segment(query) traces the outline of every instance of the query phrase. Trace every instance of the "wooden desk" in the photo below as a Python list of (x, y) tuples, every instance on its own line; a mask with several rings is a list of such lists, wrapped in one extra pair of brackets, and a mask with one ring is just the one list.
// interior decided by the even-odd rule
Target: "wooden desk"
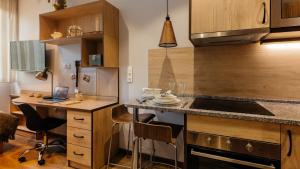
[[(111, 108), (118, 102), (111, 100), (101, 100), (91, 99), (85, 100), (80, 103), (70, 105), (66, 105), (64, 102), (56, 103), (45, 103), (42, 98), (29, 97), (28, 95), (22, 95), (18, 98), (11, 101), (16, 104), (25, 103), (39, 107), (50, 108), (59, 108), (66, 109), (67, 113), (67, 154), (68, 166), (76, 168), (85, 169), (89, 168), (96, 169), (102, 168), (105, 164), (107, 160), (108, 149), (109, 145), (109, 140), (112, 133)], [(114, 140), (113, 150), (118, 148), (118, 144)]]

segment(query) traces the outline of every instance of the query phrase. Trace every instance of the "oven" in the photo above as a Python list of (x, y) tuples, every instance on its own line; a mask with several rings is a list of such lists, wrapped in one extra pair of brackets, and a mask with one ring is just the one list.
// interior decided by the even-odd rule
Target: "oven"
[(300, 25), (300, 0), (271, 0), (271, 28), (286, 28), (299, 27)]
[(280, 169), (280, 144), (269, 143), (263, 142), (230, 137), (214, 135), (204, 133), (188, 132), (187, 139), (187, 168), (190, 169)]

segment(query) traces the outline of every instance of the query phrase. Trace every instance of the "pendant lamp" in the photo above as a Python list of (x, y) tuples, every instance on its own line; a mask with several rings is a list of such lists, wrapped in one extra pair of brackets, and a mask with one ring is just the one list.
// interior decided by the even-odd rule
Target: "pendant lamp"
[(169, 9), (168, 9), (169, 7), (168, 0), (167, 1), (167, 12), (166, 21), (164, 23), (163, 30), (161, 35), (160, 44), (159, 42), (159, 47), (167, 48), (176, 47), (177, 45), (177, 43), (173, 28), (172, 23), (169, 16)]

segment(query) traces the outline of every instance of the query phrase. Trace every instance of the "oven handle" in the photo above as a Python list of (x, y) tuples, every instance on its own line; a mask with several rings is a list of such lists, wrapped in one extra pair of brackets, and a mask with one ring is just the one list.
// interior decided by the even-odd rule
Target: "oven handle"
[(292, 154), (292, 148), (293, 150), (292, 145), (293, 147), (292, 138), (292, 134), (291, 130), (288, 130), (287, 133), (288, 133), (289, 141), (289, 150), (287, 155), (289, 158)]
[(263, 2), (263, 17), (262, 24), (265, 24), (266, 22), (266, 2)]
[(208, 158), (221, 161), (232, 163), (246, 166), (259, 168), (262, 169), (276, 169), (274, 165), (270, 164), (272, 165), (266, 165), (255, 163), (250, 162), (246, 161), (239, 160), (231, 158), (224, 157), (210, 154), (194, 151), (192, 148), (191, 153), (191, 154), (196, 156), (201, 157)]

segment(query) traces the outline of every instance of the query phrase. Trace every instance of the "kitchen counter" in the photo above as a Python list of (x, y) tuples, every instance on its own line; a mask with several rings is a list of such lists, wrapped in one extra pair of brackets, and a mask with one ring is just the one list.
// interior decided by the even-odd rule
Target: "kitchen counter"
[(287, 101), (261, 100), (255, 101), (259, 104), (274, 114), (274, 116), (259, 115), (251, 114), (238, 113), (232, 112), (216, 111), (212, 110), (194, 109), (189, 108), (194, 100), (194, 97), (187, 97), (183, 98), (180, 98), (184, 101), (180, 105), (176, 106), (168, 107), (154, 105), (151, 100), (141, 104), (136, 101), (128, 102), (130, 103), (124, 104), (128, 107), (133, 108), (145, 109), (163, 112), (169, 112), (182, 113), (192, 115), (198, 115), (215, 117), (224, 118), (244, 120), (255, 121), (283, 124), (294, 125), (300, 125), (300, 103), (296, 101)]

